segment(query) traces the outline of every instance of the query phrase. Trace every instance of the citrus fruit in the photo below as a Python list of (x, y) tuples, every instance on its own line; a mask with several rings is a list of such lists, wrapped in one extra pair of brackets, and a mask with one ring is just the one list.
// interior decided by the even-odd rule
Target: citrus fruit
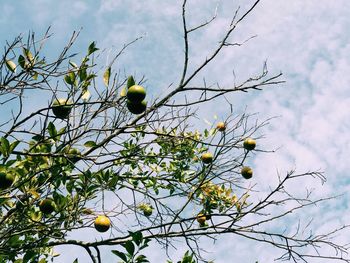
[(206, 218), (206, 216), (204, 214), (200, 213), (199, 213), (196, 218), (197, 222), (201, 225), (205, 224)]
[(143, 212), (146, 217), (147, 217), (151, 216), (153, 211), (152, 207), (148, 207), (144, 208)]
[(208, 164), (212, 162), (213, 160), (213, 155), (209, 152), (205, 152), (207, 153), (203, 153), (201, 157), (202, 162), (206, 164)]
[(145, 96), (146, 98), (146, 93), (145, 89), (141, 86), (137, 85), (132, 85), (127, 91), (127, 96), (128, 100), (134, 103), (139, 103), (144, 100)]
[(219, 122), (216, 127), (219, 131), (225, 131), (226, 130), (226, 126), (224, 122)]
[(136, 103), (133, 102), (129, 100), (127, 100), (127, 107), (130, 112), (134, 114), (139, 114), (143, 113), (146, 109), (147, 105), (147, 103), (144, 99), (142, 102)]
[(13, 175), (10, 173), (5, 173), (1, 172), (0, 175), (0, 189), (5, 189), (11, 186), (13, 183), (15, 179)]
[(55, 99), (52, 105), (52, 109), (53, 113), (57, 118), (64, 119), (68, 118), (69, 115), (72, 109), (72, 103), (70, 100), (66, 99)]
[(256, 142), (255, 140), (251, 138), (247, 138), (247, 140), (246, 138), (243, 144), (243, 146), (246, 150), (251, 151), (249, 150), (254, 150), (256, 146)]
[(111, 224), (110, 219), (106, 216), (102, 215), (98, 215), (94, 222), (94, 226), (97, 231), (101, 232), (105, 232), (109, 229)]
[(253, 170), (249, 167), (248, 166), (244, 166), (243, 168), (242, 166), (241, 172), (241, 176), (242, 174), (243, 178), (248, 179), (252, 178), (253, 174)]
[(45, 214), (49, 214), (55, 211), (55, 204), (53, 200), (49, 198), (45, 198), (47, 199), (43, 199), (39, 204), (39, 208), (41, 212)]

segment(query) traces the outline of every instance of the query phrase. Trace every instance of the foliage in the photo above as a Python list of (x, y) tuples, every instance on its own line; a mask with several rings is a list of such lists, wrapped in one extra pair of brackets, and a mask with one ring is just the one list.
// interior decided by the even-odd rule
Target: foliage
[[(0, 173), (10, 176), (0, 178), (0, 262), (46, 262), (55, 255), (53, 251), (57, 246), (67, 245), (84, 247), (93, 262), (102, 262), (99, 246), (111, 246), (111, 253), (122, 262), (149, 262), (143, 250), (147, 251), (150, 242), (156, 242), (167, 247), (175, 240), (183, 239), (189, 249), (179, 263), (193, 263), (203, 259), (199, 245), (199, 237), (209, 237), (228, 233), (267, 243), (281, 249), (283, 254), (280, 259), (307, 260), (310, 256), (328, 260), (334, 258), (349, 262), (341, 256), (323, 255), (317, 246), (331, 246), (338, 252), (346, 252), (346, 248), (327, 239), (338, 231), (319, 236), (305, 236), (301, 233), (290, 235), (276, 231), (264, 231), (263, 226), (284, 217), (290, 212), (318, 203), (324, 199), (300, 198), (287, 191), (287, 182), (308, 177), (324, 178), (321, 173), (315, 172), (296, 174), (292, 171), (280, 179), (279, 183), (261, 200), (250, 199), (258, 189), (247, 187), (247, 182), (240, 174), (241, 169), (254, 151), (263, 153), (263, 149), (246, 150), (243, 144), (248, 137), (259, 139), (256, 133), (269, 121), (251, 123), (252, 115), (232, 113), (224, 120), (225, 128), (213, 126), (205, 130), (193, 129), (190, 125), (196, 118), (195, 105), (202, 107), (205, 102), (211, 101), (233, 92), (247, 92), (282, 83), (281, 74), (270, 76), (265, 64), (260, 75), (229, 87), (193, 85), (199, 72), (206, 68), (223, 48), (239, 45), (228, 40), (233, 31), (254, 8), (259, 0), (241, 15), (236, 12), (227, 31), (213, 52), (204, 56), (202, 64), (192, 71), (188, 70), (190, 34), (207, 26), (215, 19), (193, 28), (188, 28), (186, 21), (186, 0), (182, 12), (185, 46), (184, 64), (178, 85), (168, 93), (150, 101), (145, 109), (135, 115), (128, 111), (126, 91), (134, 85), (146, 86), (143, 79), (121, 75), (113, 67), (113, 63), (133, 41), (125, 45), (106, 68), (100, 73), (97, 57), (102, 54), (94, 41), (90, 44), (80, 63), (76, 63), (77, 56), (68, 52), (79, 34), (75, 33), (56, 60), (48, 61), (42, 51), (44, 43), (49, 37), (48, 33), (41, 39), (37, 40), (33, 33), (25, 43), (21, 35), (6, 47), (0, 66), (0, 91), (2, 108), (11, 108), (13, 115), (3, 121), (0, 142)], [(78, 229), (93, 231), (93, 222), (98, 215), (106, 215), (112, 222), (110, 233), (99, 240), (83, 241), (70, 239), (69, 235)], [(28, 99), (34, 90), (45, 99), (48, 105), (39, 108)], [(40, 203), (46, 199), (53, 201), (54, 207), (44, 212), (40, 208)], [(202, 162), (201, 155), (209, 151), (213, 157), (210, 162)], [(316, 248), (316, 253), (310, 254), (301, 250), (305, 246)], [(205, 215), (205, 224), (197, 224), (197, 214)], [(67, 107), (64, 115), (58, 116), (56, 107)], [(289, 208), (287, 212), (277, 209), (284, 205)], [(68, 106), (57, 103), (61, 100), (70, 102)], [(253, 221), (246, 219), (251, 215), (255, 215)], [(184, 101), (179, 98), (189, 95)]]

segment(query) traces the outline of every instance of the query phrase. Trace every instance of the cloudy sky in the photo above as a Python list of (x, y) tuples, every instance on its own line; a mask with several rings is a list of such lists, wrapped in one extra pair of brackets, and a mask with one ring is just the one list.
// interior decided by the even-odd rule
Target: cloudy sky
[[(291, 169), (299, 171), (321, 170), (325, 172), (327, 183), (323, 185), (311, 180), (302, 182), (302, 186), (294, 186), (296, 191), (308, 186), (315, 189), (318, 196), (345, 194), (341, 198), (325, 207), (320, 206), (313, 210), (316, 226), (331, 227), (348, 222), (350, 218), (348, 209), (349, 191), (349, 167), (348, 158), (350, 142), (350, 115), (349, 111), (350, 99), (350, 33), (349, 0), (330, 1), (326, 0), (263, 0), (238, 28), (232, 39), (237, 42), (241, 42), (253, 36), (257, 35), (243, 46), (226, 49), (201, 76), (212, 82), (218, 81), (222, 86), (230, 86), (233, 82), (233, 69), (238, 81), (260, 72), (263, 62), (267, 60), (270, 74), (282, 72), (286, 83), (260, 92), (255, 91), (247, 94), (235, 94), (230, 97), (237, 112), (247, 107), (247, 112), (258, 113), (259, 120), (277, 116), (264, 131), (264, 138), (258, 144), (265, 149), (279, 149), (275, 154), (256, 154), (251, 164), (257, 172), (258, 183), (275, 183), (277, 171), (282, 174)], [(154, 95), (179, 80), (183, 51), (181, 16), (181, 1), (167, 0), (156, 0), (140, 1), (134, 0), (68, 1), (28, 0), (24, 1), (5, 1), (0, 7), (1, 45), (19, 34), (34, 31), (38, 36), (43, 35), (47, 28), (52, 25), (53, 36), (47, 44), (47, 55), (54, 54), (64, 46), (73, 31), (82, 29), (79, 39), (74, 47), (74, 51), (85, 51), (90, 42), (95, 41), (99, 47), (112, 55), (125, 43), (142, 35), (143, 39), (130, 48), (114, 66), (120, 70), (148, 78), (147, 86), (156, 88), (151, 91)], [(235, 9), (240, 5), (242, 12), (252, 1), (227, 1), (189, 0), (188, 12), (190, 25), (209, 19), (214, 13), (217, 5), (217, 19), (207, 28), (191, 39), (191, 62), (194, 67), (209, 54), (222, 35)], [(208, 255), (217, 262), (272, 262), (276, 254), (268, 247), (233, 237), (224, 237), (213, 244), (207, 244)], [(224, 118), (227, 108), (221, 108), (211, 103), (202, 113), (212, 121), (215, 114)], [(54, 262), (71, 262), (73, 250), (76, 257), (84, 251), (65, 248)], [(165, 256), (161, 252), (150, 254), (151, 262), (165, 262)]]

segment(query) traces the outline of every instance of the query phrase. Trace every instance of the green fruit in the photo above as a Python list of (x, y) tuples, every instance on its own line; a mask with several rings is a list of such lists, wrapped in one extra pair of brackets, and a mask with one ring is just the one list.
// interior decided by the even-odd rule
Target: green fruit
[(39, 204), (39, 208), (42, 213), (46, 214), (50, 214), (55, 211), (55, 203), (52, 199), (48, 198), (47, 199), (43, 199)]
[(146, 217), (148, 217), (152, 215), (153, 209), (151, 207), (148, 207), (144, 208), (143, 212)]
[(133, 77), (134, 76), (129, 76), (127, 80), (127, 89), (128, 89), (133, 86), (135, 85), (135, 81)]
[(147, 106), (147, 102), (145, 101), (143, 101), (139, 103), (135, 103), (129, 100), (127, 100), (127, 107), (130, 112), (134, 114), (140, 114), (142, 113), (146, 110)]
[(256, 142), (255, 140), (251, 138), (247, 138), (247, 140), (246, 138), (243, 144), (243, 146), (246, 150), (251, 151), (249, 150), (254, 150), (256, 146)]
[(146, 92), (144, 88), (142, 86), (136, 85), (132, 85), (127, 91), (127, 96), (128, 100), (134, 103), (139, 103), (143, 101), (146, 96)]
[(0, 175), (0, 189), (5, 189), (10, 187), (13, 183), (15, 179), (13, 175), (10, 173), (5, 173), (1, 172)]
[(81, 158), (81, 153), (78, 149), (74, 148), (73, 148), (68, 149), (70, 150), (66, 149), (67, 156), (68, 154), (68, 158), (71, 162), (75, 163), (78, 162)]
[(253, 170), (249, 167), (248, 166), (244, 166), (243, 168), (242, 166), (241, 172), (241, 176), (242, 174), (243, 178), (248, 179), (252, 178), (253, 174)]
[(205, 152), (207, 153), (203, 153), (201, 157), (202, 162), (206, 164), (208, 164), (212, 162), (213, 160), (213, 155), (209, 152)]
[(100, 215), (95, 219), (94, 224), (95, 229), (99, 232), (105, 232), (109, 229), (111, 224), (110, 220), (107, 216), (101, 215)]
[(71, 101), (66, 99), (59, 99), (54, 101), (52, 105), (52, 109), (53, 113), (57, 118), (64, 119), (68, 118), (73, 106)]

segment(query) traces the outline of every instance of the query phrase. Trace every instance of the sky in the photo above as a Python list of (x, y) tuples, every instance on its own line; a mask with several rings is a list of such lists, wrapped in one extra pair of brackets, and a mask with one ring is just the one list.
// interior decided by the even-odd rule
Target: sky
[[(348, 14), (350, 4), (348, 0), (329, 1), (325, 0), (263, 0), (237, 29), (233, 36), (233, 41), (242, 42), (256, 35), (242, 46), (227, 49), (213, 61), (209, 68), (200, 74), (198, 81), (205, 77), (208, 82), (218, 82), (223, 86), (231, 86), (234, 80), (233, 70), (238, 81), (259, 73), (265, 60), (272, 75), (283, 71), (284, 84), (245, 94), (231, 94), (229, 98), (238, 114), (245, 109), (249, 112), (256, 113), (260, 120), (275, 117), (263, 131), (264, 138), (260, 140), (258, 146), (264, 149), (279, 149), (273, 154), (256, 153), (250, 163), (256, 172), (256, 182), (264, 186), (276, 184), (276, 175), (294, 169), (299, 172), (319, 170), (324, 171), (328, 181), (324, 184), (309, 179), (291, 186), (293, 191), (302, 192), (307, 187), (314, 188), (316, 197), (343, 194), (343, 196), (325, 206), (316, 207), (306, 212), (306, 217), (314, 216), (316, 228), (326, 229), (349, 222), (350, 216), (348, 207), (350, 184), (348, 171), (350, 167), (348, 160), (350, 141), (349, 125), (350, 84), (350, 19)], [(28, 0), (24, 1), (5, 1), (0, 7), (1, 14), (0, 23), (0, 43), (4, 44), (18, 35), (33, 31), (40, 37), (50, 25), (53, 35), (48, 42), (46, 51), (49, 56), (57, 53), (68, 41), (73, 31), (82, 29), (73, 51), (78, 52), (85, 51), (89, 43), (93, 41), (108, 54), (106, 63), (123, 44), (142, 36), (142, 40), (131, 46), (114, 66), (122, 71), (130, 72), (138, 76), (146, 76), (151, 95), (155, 96), (166, 89), (170, 84), (178, 82), (183, 59), (183, 46), (180, 1), (160, 0), (139, 1), (135, 0), (69, 1)], [(217, 5), (217, 17), (212, 24), (190, 39), (190, 58), (191, 68), (199, 64), (213, 49), (226, 28), (235, 9), (240, 5), (243, 12), (252, 1), (228, 1), (188, 0), (189, 26), (211, 18)], [(210, 256), (216, 263), (229, 262), (272, 262), (277, 252), (270, 247), (235, 237), (224, 236), (219, 238), (215, 244), (204, 242)], [(228, 108), (211, 103), (201, 110), (202, 128), (207, 125), (203, 118), (214, 122), (214, 115), (225, 118)], [(83, 251), (77, 249), (65, 248), (60, 250), (61, 256), (55, 259), (55, 263), (70, 262), (73, 252), (76, 257)], [(164, 254), (160, 252), (150, 254), (151, 262), (165, 262)], [(346, 241), (346, 233), (338, 238)]]

